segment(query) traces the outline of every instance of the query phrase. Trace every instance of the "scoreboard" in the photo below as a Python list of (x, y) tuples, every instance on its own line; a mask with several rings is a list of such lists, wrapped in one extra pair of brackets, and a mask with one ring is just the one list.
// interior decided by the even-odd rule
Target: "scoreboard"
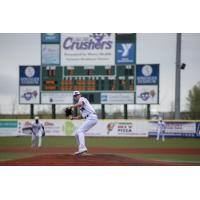
[(41, 33), (41, 64), (38, 66), (20, 66), (19, 75), (20, 79), (19, 86), (19, 102), (22, 104), (69, 104), (73, 103), (72, 91), (79, 90), (83, 96), (87, 98), (93, 104), (159, 104), (159, 64), (152, 63), (150, 64), (136, 64), (136, 33), (77, 33)]
[(134, 93), (134, 77), (135, 65), (114, 65), (112, 66), (75, 66), (71, 67), (65, 66), (42, 66), (42, 77), (41, 90), (45, 92), (57, 92), (55, 91), (64, 92), (71, 92), (75, 90), (79, 90), (87, 98), (93, 103), (100, 104), (100, 96), (102, 92), (125, 92)]
[[(117, 98), (119, 103), (127, 102), (127, 97), (130, 96), (129, 102), (134, 103), (133, 93), (135, 89), (134, 85), (135, 81), (134, 78), (136, 59), (136, 33), (77, 33), (61, 33), (63, 34), (56, 33), (52, 34), (42, 33), (41, 38), (41, 97), (49, 95), (49, 99), (53, 101), (58, 95), (61, 99), (63, 93), (68, 94), (67, 100), (72, 92), (72, 91), (77, 90), (81, 91), (81, 93), (93, 103), (100, 104), (101, 103), (102, 94), (104, 94), (104, 100), (108, 97), (107, 103), (113, 103)], [(57, 99), (55, 102), (62, 101)], [(119, 94), (123, 93), (123, 97)]]

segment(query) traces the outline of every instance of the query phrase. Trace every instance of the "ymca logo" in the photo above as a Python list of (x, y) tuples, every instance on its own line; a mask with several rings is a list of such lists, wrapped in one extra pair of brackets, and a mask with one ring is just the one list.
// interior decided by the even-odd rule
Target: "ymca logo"
[(135, 62), (135, 47), (133, 43), (117, 43), (116, 48), (116, 64), (134, 64)]
[(122, 55), (122, 57), (127, 57), (132, 46), (132, 44), (123, 44), (121, 45), (122, 49), (119, 49), (118, 52), (120, 52)]

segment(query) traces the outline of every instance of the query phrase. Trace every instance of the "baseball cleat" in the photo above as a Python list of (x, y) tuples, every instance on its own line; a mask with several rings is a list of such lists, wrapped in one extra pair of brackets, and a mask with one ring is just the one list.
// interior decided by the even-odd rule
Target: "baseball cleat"
[(83, 154), (87, 152), (87, 149), (82, 149), (84, 150), (80, 150), (74, 153), (74, 155), (79, 155)]

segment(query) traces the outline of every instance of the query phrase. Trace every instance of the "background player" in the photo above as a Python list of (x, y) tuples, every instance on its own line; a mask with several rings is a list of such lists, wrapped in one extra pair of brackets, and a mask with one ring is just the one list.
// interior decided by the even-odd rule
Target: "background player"
[(79, 91), (74, 91), (73, 94), (73, 96), (75, 100), (77, 103), (74, 105), (70, 106), (70, 108), (79, 108), (81, 116), (75, 117), (70, 118), (73, 119), (85, 119), (84, 123), (79, 127), (75, 134), (76, 142), (78, 147), (78, 151), (73, 154), (77, 155), (81, 154), (88, 151), (87, 150), (85, 143), (85, 133), (90, 129), (97, 124), (98, 119), (94, 109), (93, 108), (90, 103), (86, 98), (82, 97)]
[(166, 125), (164, 121), (163, 121), (161, 117), (159, 117), (159, 120), (157, 126), (158, 124), (157, 131), (157, 136), (156, 140), (159, 140), (160, 135), (162, 135), (162, 141), (165, 141), (165, 133)]
[(38, 147), (41, 147), (42, 145), (42, 136), (46, 135), (45, 134), (44, 126), (42, 122), (40, 120), (39, 122), (39, 117), (36, 116), (34, 121), (32, 123), (32, 147), (35, 147), (35, 138), (37, 135), (38, 139)]

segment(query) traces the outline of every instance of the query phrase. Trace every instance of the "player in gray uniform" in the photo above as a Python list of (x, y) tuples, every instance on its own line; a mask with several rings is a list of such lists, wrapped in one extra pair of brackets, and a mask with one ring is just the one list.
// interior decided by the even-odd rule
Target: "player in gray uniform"
[(85, 143), (85, 133), (90, 129), (97, 124), (98, 119), (94, 109), (93, 108), (90, 103), (86, 98), (82, 97), (79, 91), (74, 91), (73, 94), (74, 99), (79, 102), (74, 105), (70, 106), (70, 108), (79, 108), (80, 110), (81, 116), (75, 117), (70, 118), (73, 119), (85, 119), (84, 123), (79, 127), (75, 134), (75, 136), (78, 148), (78, 151), (73, 154), (77, 155), (81, 154), (88, 151), (87, 150)]
[(40, 121), (39, 122), (39, 117), (35, 117), (35, 121), (32, 122), (32, 147), (35, 147), (35, 138), (37, 135), (38, 139), (38, 147), (41, 147), (42, 145), (42, 136), (43, 136), (45, 132), (43, 123)]
[(165, 134), (166, 126), (165, 121), (164, 123), (162, 119), (160, 116), (157, 126), (158, 126), (157, 129), (157, 136), (156, 140), (159, 140), (160, 135), (162, 135), (162, 141), (165, 141)]

